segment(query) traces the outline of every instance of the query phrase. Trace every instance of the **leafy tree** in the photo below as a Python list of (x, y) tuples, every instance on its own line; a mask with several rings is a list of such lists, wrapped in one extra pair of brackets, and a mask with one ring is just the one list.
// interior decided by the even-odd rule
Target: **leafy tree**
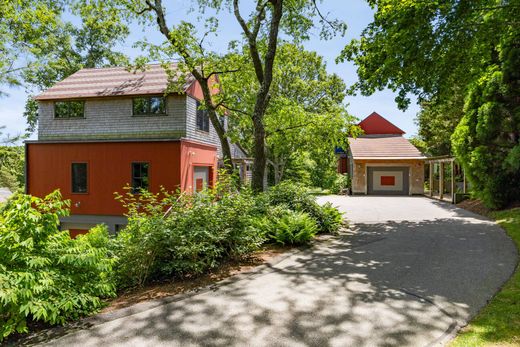
[(518, 91), (520, 64), (518, 50), (520, 43), (520, 3), (516, 0), (487, 0), (465, 1), (456, 0), (426, 1), (370, 0), (369, 4), (376, 9), (374, 20), (364, 31), (360, 40), (355, 40), (346, 46), (340, 58), (353, 60), (358, 66), (359, 81), (352, 87), (367, 95), (386, 87), (399, 92), (396, 100), (401, 108), (408, 107), (407, 93), (415, 93), (424, 107), (419, 117), (421, 135), (433, 152), (449, 149), (448, 137), (458, 122), (455, 133), (451, 138), (453, 150), (462, 164), (475, 190), (475, 194), (492, 207), (501, 207), (518, 196), (518, 181), (517, 156), (519, 140), (518, 119), (519, 106)]
[[(254, 157), (253, 174), (253, 188), (257, 191), (263, 190), (266, 161), (266, 134), (264, 118), (270, 99), (270, 90), (273, 80), (273, 69), (278, 46), (279, 33), (283, 32), (289, 37), (297, 40), (308, 39), (309, 32), (314, 26), (314, 19), (318, 17), (322, 28), (321, 34), (324, 39), (336, 33), (345, 32), (345, 25), (339, 21), (329, 20), (320, 13), (315, 0), (257, 0), (248, 15), (244, 17), (244, 4), (238, 0), (197, 0), (200, 10), (204, 13), (208, 8), (216, 10), (217, 14), (227, 9), (234, 15), (242, 30), (243, 38), (249, 56), (248, 60), (238, 60), (231, 64), (219, 54), (205, 49), (204, 40), (218, 30), (218, 19), (213, 17), (209, 18), (206, 23), (206, 30), (201, 36), (196, 32), (194, 24), (183, 21), (174, 26), (169, 26), (164, 15), (165, 9), (161, 0), (133, 0), (128, 4), (122, 3), (143, 23), (148, 24), (155, 21), (166, 40), (165, 44), (158, 46), (144, 42), (142, 47), (148, 47), (151, 57), (162, 57), (166, 68), (173, 57), (181, 57), (180, 67), (191, 74), (201, 85), (204, 97), (204, 106), (207, 110), (211, 121), (220, 139), (224, 157), (228, 170), (232, 171), (231, 154), (228, 135), (218, 116), (223, 105), (214, 101), (211, 86), (216, 75), (222, 76), (229, 73), (240, 71), (249, 65), (254, 71), (256, 91), (254, 98), (254, 107), (251, 114), (253, 129), (254, 148), (252, 153)], [(231, 42), (231, 46), (236, 46), (237, 42)], [(265, 43), (264, 49), (260, 48)]]
[[(63, 0), (0, 0), (0, 53), (0, 86), (17, 86), (22, 84), (24, 70), (32, 67), (36, 62), (30, 58), (40, 56), (42, 51), (48, 50), (49, 47), (57, 44), (55, 32), (59, 26), (58, 16), (61, 11)], [(6, 92), (0, 90), (0, 95)]]
[[(21, 76), (29, 93), (33, 94), (49, 87), (78, 71), (82, 68), (89, 68), (126, 65), (128, 61), (127, 57), (122, 53), (114, 50), (114, 46), (123, 42), (130, 33), (122, 13), (118, 8), (111, 6), (104, 1), (100, 0), (89, 1), (85, 0), (75, 0), (70, 2), (69, 6), (60, 13), (69, 13), (81, 21), (78, 25), (70, 21), (56, 20), (56, 25), (53, 34), (53, 41), (34, 54), (37, 60), (31, 63), (30, 67), (23, 69)], [(37, 103), (30, 95), (27, 100), (24, 115), (27, 119), (29, 132), (33, 132), (36, 126), (37, 118)]]
[(421, 102), (421, 109), (417, 116), (416, 121), (418, 128), (418, 138), (421, 142), (418, 146), (414, 143), (418, 148), (423, 150), (424, 153), (434, 156), (452, 154), (451, 137), (463, 114), (463, 108), (464, 98), (459, 94), (449, 98), (443, 98), (440, 102), (434, 99)]
[(0, 187), (4, 187), (8, 188), (13, 192), (23, 187), (24, 186), (25, 176), (24, 147), (15, 146), (0, 146)]
[[(266, 154), (266, 161), (273, 170), (274, 184), (279, 183), (283, 178), (286, 170), (291, 164), (300, 165), (299, 157), (307, 156), (316, 157), (334, 157), (334, 147), (344, 146), (354, 118), (348, 115), (343, 104), (346, 87), (343, 81), (336, 75), (327, 73), (322, 57), (315, 52), (305, 51), (301, 45), (284, 43), (278, 49), (273, 70), (273, 83), (270, 93), (270, 102), (264, 114)], [(239, 74), (231, 74), (223, 76), (222, 81), (226, 91), (221, 100), (229, 110), (230, 135), (234, 141), (242, 146), (246, 153), (252, 153), (255, 147), (253, 114), (255, 105), (256, 83), (255, 73), (251, 67), (242, 69)], [(247, 50), (231, 55), (234, 60), (247, 59)]]

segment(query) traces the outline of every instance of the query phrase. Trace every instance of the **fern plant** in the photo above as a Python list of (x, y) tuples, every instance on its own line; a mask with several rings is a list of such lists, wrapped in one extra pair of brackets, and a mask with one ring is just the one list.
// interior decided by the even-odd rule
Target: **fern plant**
[(272, 226), (270, 236), (276, 242), (285, 245), (287, 244), (292, 245), (301, 245), (308, 244), (316, 235), (318, 228), (316, 221), (307, 213), (303, 212), (297, 212), (289, 210), (286, 210), (279, 220), (278, 218)]

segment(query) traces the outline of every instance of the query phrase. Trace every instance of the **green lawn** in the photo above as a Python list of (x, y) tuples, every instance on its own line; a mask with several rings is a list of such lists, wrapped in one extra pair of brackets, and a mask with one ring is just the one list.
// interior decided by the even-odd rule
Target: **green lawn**
[[(492, 300), (488, 306), (484, 308), (458, 336), (451, 344), (450, 346), (520, 346), (520, 269), (518, 266), (515, 273), (502, 289)], [(520, 250), (520, 207), (515, 209), (493, 212), (491, 215), (506, 231)]]

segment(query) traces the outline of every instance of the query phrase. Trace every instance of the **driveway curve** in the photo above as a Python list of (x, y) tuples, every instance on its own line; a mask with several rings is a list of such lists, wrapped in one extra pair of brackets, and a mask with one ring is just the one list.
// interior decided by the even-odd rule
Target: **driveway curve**
[(255, 272), (228, 280), (221, 284), (193, 294), (174, 297), (167, 300), (139, 304), (115, 313), (99, 316), (90, 322), (90, 328), (73, 331), (47, 344), (59, 346), (112, 346), (125, 345), (148, 346), (376, 346), (423, 346), (442, 345), (483, 306), (510, 276), (517, 262), (517, 251), (512, 242), (495, 223), (444, 203), (420, 197), (358, 197), (328, 196), (318, 198), (321, 203), (329, 201), (344, 211), (352, 226), (351, 231), (318, 244), (310, 249), (289, 255), (277, 263), (258, 268)]

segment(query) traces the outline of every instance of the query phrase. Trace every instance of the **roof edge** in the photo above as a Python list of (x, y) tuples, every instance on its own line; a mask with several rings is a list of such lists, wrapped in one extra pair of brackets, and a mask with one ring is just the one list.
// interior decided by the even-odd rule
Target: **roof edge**
[(428, 158), (425, 156), (403, 157), (390, 157), (386, 156), (374, 157), (375, 156), (369, 157), (365, 157), (357, 156), (359, 157), (353, 156), (353, 159), (356, 160), (403, 160), (408, 159), (419, 160), (423, 160)]

